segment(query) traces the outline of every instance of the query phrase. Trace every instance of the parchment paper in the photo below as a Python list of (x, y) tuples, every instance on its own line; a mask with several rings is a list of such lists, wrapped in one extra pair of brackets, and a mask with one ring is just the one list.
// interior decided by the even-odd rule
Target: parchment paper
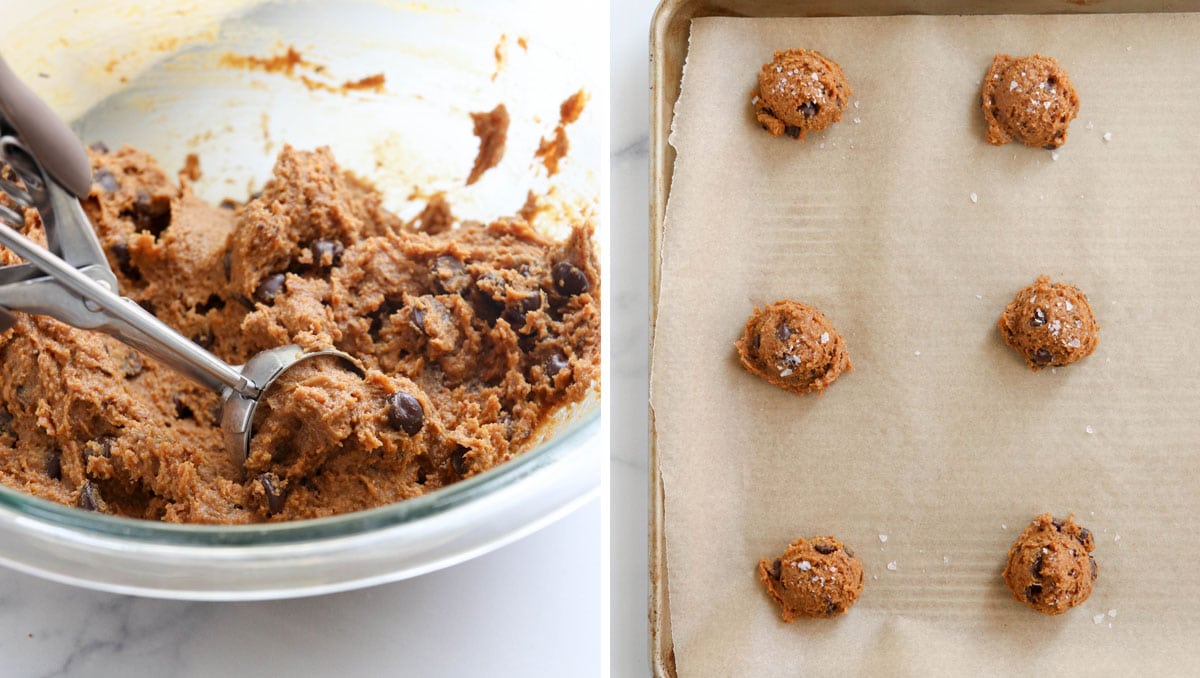
[[(1017, 671), (1140, 675), (1194, 671), (1200, 650), (1197, 516), (1200, 512), (1200, 362), (1196, 360), (1200, 314), (1200, 58), (1200, 17), (1189, 14), (1061, 17), (922, 17), (695, 21), (672, 141), (678, 152), (665, 229), (651, 392), (664, 492), (671, 625), (680, 676), (1012, 674)], [(751, 309), (781, 298), (795, 298), (820, 307), (845, 336), (855, 368), (820, 397), (796, 398), (741, 370), (732, 347)], [(1080, 114), (1060, 152), (985, 144), (978, 84), (996, 52), (1052, 54), (1068, 71), (1083, 100)], [(1099, 578), (1090, 601), (1060, 617), (1045, 617), (1012, 600), (1000, 576), (1009, 546), (1031, 518), (1044, 511), (1075, 516), (1096, 533)], [(842, 122), (801, 142), (770, 137), (755, 125), (748, 100), (761, 65), (777, 48), (816, 48), (842, 65), (856, 93)], [(757, 559), (776, 556), (796, 537), (832, 533), (856, 548), (868, 571), (862, 599), (845, 617), (785, 625), (755, 577)], [(994, 324), (1014, 292), (1043, 273), (1078, 285), (1088, 294), (1102, 328), (1097, 353), (1075, 366), (1033, 373), (1003, 344)]]

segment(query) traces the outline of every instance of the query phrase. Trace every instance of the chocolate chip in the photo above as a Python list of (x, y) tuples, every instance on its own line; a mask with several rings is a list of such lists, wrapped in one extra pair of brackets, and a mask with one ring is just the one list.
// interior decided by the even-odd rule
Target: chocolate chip
[(1031, 567), (1031, 574), (1036, 577), (1040, 578), (1041, 574), (1041, 570), (1043, 565), (1043, 558), (1040, 553), (1036, 558)]
[(806, 118), (811, 118), (818, 114), (820, 109), (819, 105), (815, 102), (807, 101), (800, 105), (797, 110)]
[(1063, 520), (1057, 519), (1053, 519), (1052, 524), (1056, 529), (1057, 531), (1061, 532), (1064, 524)]
[(552, 277), (555, 290), (559, 293), (566, 296), (573, 296), (587, 292), (590, 286), (588, 278), (584, 272), (572, 264), (566, 261), (555, 264), (552, 270)]
[(126, 355), (121, 367), (127, 379), (137, 377), (143, 371), (144, 367), (139, 354), (133, 350), (126, 354)]
[(1094, 580), (1097, 578), (1098, 571), (1097, 564), (1093, 556), (1089, 556), (1090, 569), (1091, 573), (1091, 579)]
[(1052, 144), (1047, 144), (1044, 146), (1041, 148), (1048, 151), (1052, 151), (1059, 147)]
[(434, 261), (431, 267), (434, 287), (444, 294), (459, 294), (468, 288), (471, 283), (471, 278), (463, 263), (452, 255), (440, 255)]
[(769, 116), (773, 118), (777, 118), (776, 113), (770, 108), (762, 108), (761, 111), (764, 114)]
[(1030, 602), (1036, 602), (1037, 598), (1041, 596), (1043, 592), (1043, 588), (1041, 584), (1037, 584), (1035, 583), (1026, 588), (1026, 599)]
[(284, 509), (284, 498), (278, 477), (274, 473), (265, 472), (258, 475), (256, 479), (262, 487), (266, 499), (268, 514), (273, 515), (278, 513)]
[(226, 280), (231, 280), (232, 270), (232, 250), (226, 250), (222, 256), (222, 264), (223, 270)]
[(776, 331), (775, 333), (778, 340), (783, 341), (787, 341), (790, 337), (792, 333), (791, 328), (785, 323), (781, 323), (776, 327)]
[(1047, 77), (1046, 84), (1050, 87), (1054, 87), (1057, 83), (1057, 79), (1055, 75), (1051, 75)]
[(85, 480), (81, 486), (79, 495), (77, 501), (77, 506), (82, 509), (88, 511), (96, 511), (99, 507), (99, 492), (92, 482)]
[(1039, 327), (1045, 325), (1047, 321), (1044, 311), (1040, 308), (1036, 308), (1029, 322), (1030, 327)]
[(137, 302), (144, 310), (154, 316), (156, 308), (154, 304), (151, 300), (147, 299), (142, 299)]
[(11, 429), (11, 425), (14, 420), (13, 415), (4, 409), (0, 409), (0, 432), (4, 432)]
[(157, 237), (171, 224), (171, 202), (169, 197), (160, 195), (152, 196), (146, 191), (139, 189), (136, 194), (130, 213), (135, 226), (139, 230), (146, 231)]
[(262, 280), (256, 288), (254, 294), (255, 300), (265, 304), (271, 303), (277, 295), (284, 291), (286, 280), (285, 274), (277, 273), (268, 276)]
[(1078, 538), (1081, 543), (1085, 543), (1090, 537), (1090, 531), (1086, 528), (1081, 528), (1080, 533)]
[(223, 209), (230, 210), (236, 210), (239, 205), (236, 201), (230, 198), (225, 198), (220, 201), (218, 206)]
[(202, 348), (209, 349), (213, 344), (215, 340), (213, 333), (210, 330), (206, 330), (192, 337), (192, 341)]
[(770, 577), (778, 581), (781, 575), (782, 566), (781, 559), (777, 558), (772, 561), (770, 571)]
[(127, 278), (131, 281), (135, 282), (140, 281), (142, 277), (140, 272), (136, 266), (132, 264), (130, 252), (128, 245), (123, 242), (117, 242), (110, 245), (110, 250), (117, 269)]
[(176, 413), (176, 417), (180, 419), (190, 419), (194, 418), (194, 414), (190, 407), (184, 403), (180, 395), (175, 393), (172, 398)]
[(451, 453), (449, 457), (451, 464), (455, 471), (460, 476), (465, 475), (469, 469), (465, 456), (469, 449), (465, 447), (459, 446), (456, 450)]
[(194, 309), (201, 314), (206, 314), (210, 311), (223, 309), (225, 306), (225, 300), (216, 294), (210, 294), (210, 296), (201, 304)]
[(802, 131), (800, 127), (791, 125), (787, 125), (784, 130), (785, 134), (790, 137), (794, 139), (800, 138)]
[(556, 349), (545, 361), (544, 366), (546, 376), (552, 379), (560, 372), (568, 368), (569, 361), (566, 355), (560, 350)]
[(425, 314), (423, 310), (417, 307), (412, 307), (410, 314), (410, 323), (415, 329), (423, 334), (425, 333)]
[(111, 458), (111, 451), (115, 441), (114, 436), (103, 436), (92, 441), (85, 449), (85, 457), (89, 458), (94, 457), (106, 458)]
[(119, 190), (119, 184), (114, 175), (107, 169), (102, 167), (97, 169), (93, 175), (93, 182), (97, 184), (106, 192), (113, 193)]
[(820, 543), (814, 543), (813, 547), (819, 554), (828, 555), (833, 553), (837, 550), (836, 546), (828, 544)]
[(420, 432), (424, 423), (424, 410), (418, 399), (411, 395), (403, 392), (397, 392), (388, 397), (387, 408), (388, 421), (392, 427), (403, 431), (411, 436)]
[(482, 320), (490, 324), (494, 323), (506, 309), (504, 301), (507, 295), (507, 285), (502, 278), (492, 273), (488, 273), (483, 275), (476, 281), (469, 297), (472, 308), (476, 315)]
[(110, 150), (106, 143), (102, 141), (96, 141), (89, 145), (90, 149), (99, 153), (108, 154)]
[(380, 331), (383, 329), (384, 323), (393, 314), (403, 306), (402, 302), (395, 301), (385, 298), (378, 308), (368, 314), (371, 321), (368, 332), (372, 339), (378, 339)]
[(525, 326), (527, 314), (541, 308), (542, 304), (542, 297), (540, 292), (526, 296), (516, 303), (505, 308), (502, 316), (514, 330), (519, 331)]
[(312, 244), (311, 250), (313, 255), (315, 265), (321, 268), (336, 266), (340, 263), (341, 256), (346, 247), (340, 242), (335, 240), (318, 240)]
[(1053, 357), (1046, 349), (1038, 348), (1034, 353), (1033, 358), (1035, 363), (1042, 364), (1049, 363)]
[(61, 480), (62, 476), (62, 468), (61, 459), (62, 453), (60, 449), (55, 448), (47, 452), (45, 463), (45, 473), (51, 478), (55, 480)]
[(825, 614), (826, 617), (834, 616), (838, 612), (838, 608), (837, 604), (833, 602), (832, 598), (829, 596), (825, 596), (826, 605)]

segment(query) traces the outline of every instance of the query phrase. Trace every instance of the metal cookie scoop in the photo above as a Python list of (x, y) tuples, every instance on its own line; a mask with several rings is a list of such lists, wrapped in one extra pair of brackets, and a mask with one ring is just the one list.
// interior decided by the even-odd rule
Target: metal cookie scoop
[(230, 456), (241, 466), (247, 458), (256, 406), (274, 381), (299, 362), (321, 356), (338, 356), (361, 374), (361, 368), (351, 356), (336, 350), (308, 352), (293, 344), (258, 353), (242, 366), (231, 366), (183, 336), (135, 303), (117, 293), (117, 282), (92, 227), (77, 199), (87, 197), (91, 183), (91, 170), (86, 151), (70, 129), (17, 77), (0, 57), (0, 163), (7, 165), (25, 188), (0, 177), (0, 189), (21, 207), (37, 209), (44, 227), (48, 248), (41, 247), (18, 231), (24, 227), (23, 213), (0, 204), (0, 243), (28, 263), (0, 267), (0, 332), (9, 329), (16, 321), (10, 310), (49, 316), (78, 328), (101, 331), (143, 352), (221, 394), (221, 424)]

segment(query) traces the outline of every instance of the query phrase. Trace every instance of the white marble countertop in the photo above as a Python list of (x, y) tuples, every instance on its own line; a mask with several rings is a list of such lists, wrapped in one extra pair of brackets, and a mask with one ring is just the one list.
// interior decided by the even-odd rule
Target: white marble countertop
[(611, 150), (610, 173), (611, 272), (608, 279), (613, 301), (611, 322), (613, 382), (608, 389), (612, 404), (610, 496), (611, 676), (624, 678), (650, 675), (648, 620), (648, 404), (649, 80), (649, 30), (657, 0), (613, 0), (611, 7)]
[(338, 594), (283, 601), (220, 603), (166, 601), (95, 592), (43, 580), (0, 568), (0, 675), (27, 678), (169, 676), (174, 678), (255, 676), (335, 676), (339, 678), (395, 676), (594, 676), (600, 660), (600, 502), (596, 500), (547, 528), (499, 550), (460, 565), (406, 581)]

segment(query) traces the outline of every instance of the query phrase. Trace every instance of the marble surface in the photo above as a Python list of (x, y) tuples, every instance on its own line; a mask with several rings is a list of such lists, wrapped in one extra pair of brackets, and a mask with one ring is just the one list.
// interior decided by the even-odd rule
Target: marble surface
[(415, 579), (346, 593), (284, 601), (217, 603), (167, 601), (101, 593), (55, 583), (0, 568), (0, 675), (27, 678), (93, 678), (141, 676), (201, 677), (334, 676), (341, 678), (391, 676), (595, 676), (600, 662), (600, 503), (597, 499), (558, 522), (515, 543), (474, 560)]
[(611, 400), (610, 544), (611, 676), (627, 677), (650, 675), (648, 620), (648, 409), (649, 133), (649, 27), (657, 2), (653, 0), (613, 0), (611, 7), (611, 142), (610, 175), (611, 273), (608, 284), (612, 294), (612, 369)]

